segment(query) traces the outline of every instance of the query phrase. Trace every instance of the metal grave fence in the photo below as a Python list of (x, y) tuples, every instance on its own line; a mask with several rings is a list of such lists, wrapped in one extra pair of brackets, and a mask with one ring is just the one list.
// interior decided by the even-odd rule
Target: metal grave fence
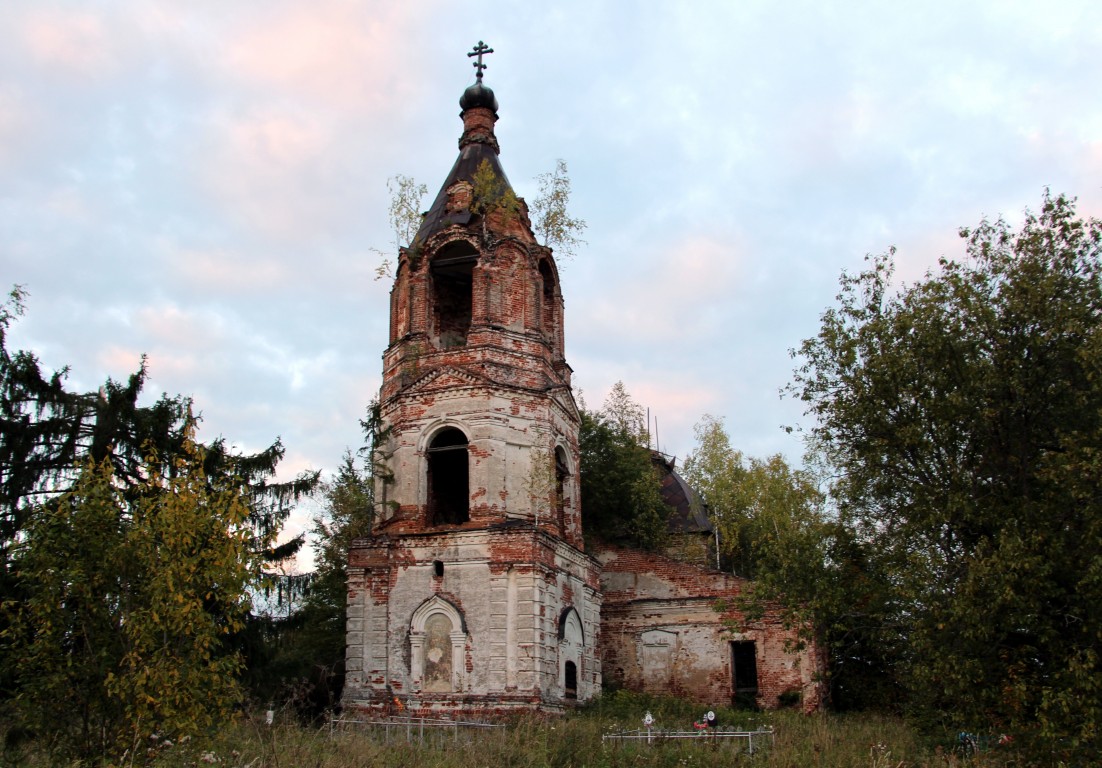
[(690, 731), (679, 731), (648, 728), (605, 734), (601, 739), (606, 742), (644, 742), (650, 744), (672, 741), (689, 740), (701, 744), (733, 743), (738, 744), (745, 740), (747, 752), (751, 755), (767, 746), (772, 746), (775, 742), (775, 733), (772, 727), (758, 729), (751, 731), (709, 727)]
[(505, 728), (505, 724), (474, 721), (454, 720), (445, 718), (412, 717), (362, 718), (336, 717), (331, 719), (329, 725), (331, 735), (338, 731), (351, 730), (368, 733), (372, 737), (389, 744), (392, 740), (403, 740), (409, 743), (434, 744), (459, 741), (462, 733), (467, 739), (477, 733), (500, 731)]

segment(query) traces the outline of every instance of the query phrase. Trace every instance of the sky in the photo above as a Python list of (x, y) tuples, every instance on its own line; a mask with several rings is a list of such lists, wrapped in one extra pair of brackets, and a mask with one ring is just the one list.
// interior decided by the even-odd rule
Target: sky
[[(779, 396), (796, 365), (789, 352), (818, 331), (820, 314), (835, 302), (839, 276), (894, 246), (900, 279), (917, 280), (941, 258), (963, 255), (958, 228), (1002, 215), (1013, 224), (1040, 205), (1045, 188), (1079, 198), (1079, 213), (1102, 218), (1102, 4), (1092, 0), (897, 3), (674, 0), (456, 3), (431, 0), (238, 0), (234, 2), (0, 0), (0, 288), (25, 287), (28, 311), (12, 330), (8, 349), (33, 349), (48, 370), (69, 366), (69, 388), (83, 392), (130, 375), (147, 355), (150, 403), (161, 392), (191, 396), (202, 416), (200, 438), (224, 437), (241, 451), (257, 451), (281, 437), (287, 451), (281, 474), (336, 469), (345, 450), (363, 444), (359, 421), (380, 385), (390, 285), (374, 278), (377, 265), (397, 249), (387, 219), (387, 180), (401, 173), (427, 185), (426, 209), (457, 156), (459, 97), (475, 76), (467, 52), (482, 39), (492, 48), (484, 81), (498, 96), (501, 161), (518, 195), (535, 198), (538, 176), (565, 159), (572, 182), (571, 212), (586, 221), (585, 246), (559, 264), (566, 307), (566, 351), (580, 399), (596, 409), (617, 380), (653, 415), (660, 448), (682, 460), (694, 447), (693, 427), (706, 412), (723, 419), (733, 445), (753, 457), (781, 453), (798, 464), (803, 450), (797, 426), (809, 426), (799, 402)], [(291, 518), (291, 532), (308, 524), (305, 509)]]

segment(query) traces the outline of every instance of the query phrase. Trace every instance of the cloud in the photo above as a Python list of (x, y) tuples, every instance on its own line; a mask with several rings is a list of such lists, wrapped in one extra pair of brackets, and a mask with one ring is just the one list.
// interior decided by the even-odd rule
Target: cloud
[[(585, 329), (586, 340), (600, 338), (607, 344), (668, 344), (705, 331), (717, 322), (716, 312), (723, 313), (723, 307), (736, 302), (748, 288), (743, 252), (735, 236), (727, 241), (702, 235), (692, 235), (680, 242), (655, 243), (625, 260), (615, 282), (570, 281), (578, 290), (567, 297), (572, 325)], [(638, 241), (626, 245), (640, 246)]]
[(115, 71), (119, 66), (117, 40), (109, 34), (101, 17), (90, 12), (77, 12), (48, 9), (41, 11), (33, 11), (22, 20), (21, 35), (26, 49), (36, 64), (47, 69), (63, 71), (66, 75), (76, 75), (86, 78), (93, 78)]
[(24, 89), (13, 84), (0, 81), (0, 168), (10, 167), (23, 158), (33, 141), (33, 130), (39, 119), (36, 110)]
[(330, 127), (296, 109), (277, 111), (266, 110), (243, 116), (221, 117), (209, 128), (206, 151), (198, 171), (203, 187), (221, 203), (224, 212), (234, 217), (240, 225), (276, 238), (290, 236), (307, 237), (323, 226), (331, 209), (331, 178), (335, 157), (329, 151), (331, 140)]
[(248, 18), (236, 26), (221, 60), (221, 69), (227, 76), (272, 89), (284, 98), (291, 94), (305, 101), (322, 103), (331, 108), (355, 112), (374, 111), (391, 103), (394, 93), (408, 82), (417, 82), (420, 74), (416, 58), (409, 56), (409, 47), (402, 42), (413, 38), (412, 30), (432, 12), (435, 3), (425, 2), (385, 5), (331, 0), (309, 4), (279, 3), (261, 18)]
[(225, 249), (209, 250), (175, 249), (168, 261), (169, 269), (179, 274), (182, 279), (192, 284), (196, 292), (204, 295), (232, 293), (240, 297), (243, 292), (258, 295), (269, 293), (272, 288), (286, 286), (288, 278), (287, 271), (283, 264), (255, 252), (233, 252)]

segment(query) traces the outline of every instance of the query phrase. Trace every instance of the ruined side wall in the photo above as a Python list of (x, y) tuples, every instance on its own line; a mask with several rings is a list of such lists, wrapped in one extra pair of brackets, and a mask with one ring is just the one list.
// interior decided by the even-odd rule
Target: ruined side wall
[[(781, 694), (798, 691), (804, 709), (810, 711), (821, 706), (824, 691), (821, 681), (822, 663), (814, 647), (792, 652), (786, 646), (798, 640), (794, 631), (785, 629), (776, 613), (768, 613), (761, 622), (747, 623), (731, 606), (719, 613), (714, 608), (720, 599), (729, 607), (749, 583), (740, 578), (676, 561), (662, 555), (629, 549), (605, 548), (597, 556), (602, 565), (601, 582), (604, 596), (600, 650), (606, 684), (643, 692), (681, 696), (709, 704), (728, 705), (734, 697), (731, 642), (750, 641), (755, 643), (759, 705), (768, 708), (778, 707)], [(738, 627), (738, 631), (728, 630), (725, 623)]]

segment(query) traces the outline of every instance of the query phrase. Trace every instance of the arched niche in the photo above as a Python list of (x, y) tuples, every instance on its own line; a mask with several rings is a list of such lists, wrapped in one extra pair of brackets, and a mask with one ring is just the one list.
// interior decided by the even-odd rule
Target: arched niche
[(576, 609), (571, 605), (561, 611), (559, 622), (559, 682), (564, 698), (573, 699), (578, 697), (578, 676), (581, 669), (582, 653), (584, 646), (584, 634), (581, 619)]
[(437, 595), (425, 600), (415, 611), (411, 619), (409, 635), (412, 685), (414, 692), (439, 693), (462, 691), (462, 672), (464, 668), (464, 652), (467, 635), (463, 614), (453, 603)]

